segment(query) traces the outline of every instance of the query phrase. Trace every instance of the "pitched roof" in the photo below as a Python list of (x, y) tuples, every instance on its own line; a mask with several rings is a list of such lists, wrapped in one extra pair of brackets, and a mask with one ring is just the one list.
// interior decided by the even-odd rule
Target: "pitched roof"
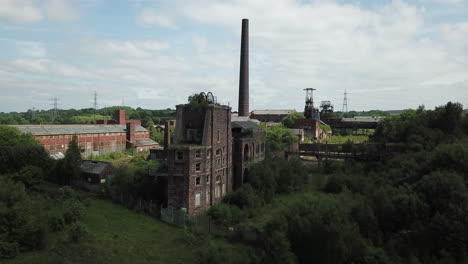
[(253, 110), (252, 113), (254, 115), (286, 115), (297, 112), (293, 109), (285, 109), (281, 110), (275, 109), (276, 110), (271, 110), (265, 109), (267, 110)]
[[(126, 125), (11, 125), (11, 127), (14, 127), (24, 133), (30, 133), (34, 135), (50, 135), (71, 134), (69, 135), (77, 134), (100, 133), (126, 133)], [(136, 132), (143, 132), (148, 131), (141, 126), (137, 125), (136, 124), (135, 129)]]
[(380, 121), (381, 119), (380, 117), (376, 117), (360, 116), (362, 117), (346, 118), (342, 118), (342, 121), (345, 122), (363, 122), (376, 123)]
[(261, 130), (262, 128), (256, 124), (252, 122), (248, 121), (232, 121), (231, 124), (232, 128), (238, 128), (240, 127), (242, 129), (257, 129)]
[(146, 138), (142, 139), (137, 139), (136, 142), (136, 146), (147, 146), (158, 145), (159, 147), (159, 144), (151, 139), (149, 138)]
[(80, 167), (82, 171), (82, 172), (92, 174), (99, 174), (108, 166), (112, 166), (112, 163), (110, 162), (99, 161), (87, 160), (82, 160)]

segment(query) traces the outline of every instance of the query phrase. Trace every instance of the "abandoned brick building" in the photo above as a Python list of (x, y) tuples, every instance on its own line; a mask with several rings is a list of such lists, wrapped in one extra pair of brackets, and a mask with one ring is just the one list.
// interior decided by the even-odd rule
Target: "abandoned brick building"
[(159, 147), (158, 143), (150, 139), (149, 132), (144, 128), (131, 120), (125, 120), (125, 110), (115, 110), (117, 124), (77, 125), (11, 125), (24, 133), (31, 133), (50, 155), (61, 153), (65, 153), (70, 141), (76, 136), (78, 144), (82, 152), (82, 157), (87, 157), (91, 155), (101, 155), (116, 152), (121, 152), (127, 150), (146, 151), (152, 148)]
[(166, 139), (165, 146), (168, 169), (167, 175), (168, 189), (168, 208), (174, 210), (185, 209), (190, 215), (196, 215), (206, 211), (213, 205), (221, 201), (224, 196), (232, 190), (239, 187), (248, 180), (247, 172), (251, 165), (264, 159), (265, 153), (265, 135), (263, 130), (256, 124), (248, 120), (249, 112), (248, 50), (248, 19), (242, 19), (241, 56), (239, 90), (239, 115), (235, 118), (239, 120), (232, 120), (231, 107), (217, 104), (211, 93), (205, 94), (201, 92), (198, 103), (176, 105), (176, 122), (174, 142), (170, 146), (167, 134), (169, 130), (166, 123)]
[(167, 146), (168, 182), (168, 208), (177, 210), (183, 208), (190, 214), (196, 215), (206, 211), (214, 204), (220, 202), (225, 195), (232, 190), (239, 187), (248, 180), (248, 170), (251, 165), (264, 159), (265, 153), (265, 135), (263, 129), (251, 121), (231, 121), (231, 107), (223, 106), (208, 102), (209, 103), (177, 105), (177, 125), (175, 129), (175, 139), (172, 145)]
[(232, 124), (233, 148), (233, 162), (234, 188), (238, 188), (243, 184), (248, 181), (248, 172), (250, 165), (264, 159), (265, 155), (265, 133), (263, 129), (256, 124), (250, 121), (233, 121)]
[(177, 106), (177, 123), (174, 144), (169, 146), (167, 158), (168, 164), (168, 207), (177, 209), (184, 208), (191, 214), (198, 214), (205, 211), (213, 204), (219, 202), (226, 193), (232, 189), (232, 139), (231, 132), (230, 107), (211, 104), (203, 105), (195, 105), (188, 104)]

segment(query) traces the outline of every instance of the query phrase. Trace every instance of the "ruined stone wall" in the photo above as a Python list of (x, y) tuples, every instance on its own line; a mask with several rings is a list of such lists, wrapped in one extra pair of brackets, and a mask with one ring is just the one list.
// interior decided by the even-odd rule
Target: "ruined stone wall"
[[(204, 106), (178, 105), (177, 110), (176, 144), (169, 147), (168, 158), (168, 207), (174, 209), (186, 208), (189, 214), (196, 215), (206, 211), (213, 205), (221, 201), (228, 191), (232, 190), (232, 143), (230, 113), (230, 107), (208, 105)], [(183, 156), (183, 160), (178, 159)]]
[(263, 130), (257, 130), (252, 132), (252, 136), (239, 136), (234, 138), (233, 151), (233, 160), (234, 166), (233, 173), (234, 185), (234, 189), (238, 188), (248, 180), (245, 176), (246, 170), (253, 164), (260, 161), (264, 160), (265, 154), (265, 135)]

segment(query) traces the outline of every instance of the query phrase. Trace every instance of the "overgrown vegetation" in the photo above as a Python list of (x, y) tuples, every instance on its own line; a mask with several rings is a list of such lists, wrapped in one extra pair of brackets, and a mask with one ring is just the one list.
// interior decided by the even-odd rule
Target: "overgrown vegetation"
[(44, 248), (47, 244), (46, 238), (49, 233), (62, 232), (70, 232), (71, 225), (80, 225), (82, 206), (80, 201), (70, 188), (59, 189), (60, 194), (44, 192), (44, 179), (60, 182), (66, 184), (70, 182), (70, 178), (77, 173), (79, 155), (79, 151), (75, 141), (70, 144), (64, 159), (56, 163), (49, 158), (43, 147), (38, 144), (30, 134), (23, 134), (11, 127), (0, 125), (0, 241), (0, 258), (13, 258), (22, 252)]
[(266, 141), (266, 152), (272, 152), (286, 150), (290, 148), (293, 143), (298, 143), (298, 137), (293, 134), (291, 130), (282, 125), (277, 125), (268, 127), (264, 125), (261, 125), (265, 131)]
[(293, 128), (293, 126), (295, 122), (295, 120), (299, 119), (303, 119), (305, 118), (304, 114), (299, 112), (295, 112), (288, 115), (284, 118), (283, 117), (282, 123), (285, 127), (289, 128)]
[[(317, 170), (308, 177), (309, 184), (299, 184), (310, 188), (285, 188), (291, 192), (287, 195), (278, 190), (279, 186), (288, 187), (294, 176), (285, 184), (278, 184), (277, 180), (288, 173), (289, 169), (276, 174), (267, 168), (260, 168), (265, 174), (276, 176), (267, 177), (262, 173), (253, 175), (252, 179), (261, 179), (261, 187), (251, 182), (228, 196), (224, 204), (213, 207), (209, 214), (219, 223), (242, 230), (252, 222), (261, 234), (257, 239), (261, 246), (256, 254), (258, 263), (452, 263), (466, 263), (468, 254), (468, 231), (466, 223), (468, 212), (468, 158), (468, 117), (459, 104), (450, 103), (432, 110), (408, 111), (397, 117), (389, 117), (380, 124), (372, 140), (381, 143), (403, 143), (407, 151), (388, 160), (370, 163), (323, 161)], [(274, 162), (267, 167), (290, 166)], [(259, 167), (269, 163), (265, 160)], [(296, 171), (293, 175), (302, 175)]]

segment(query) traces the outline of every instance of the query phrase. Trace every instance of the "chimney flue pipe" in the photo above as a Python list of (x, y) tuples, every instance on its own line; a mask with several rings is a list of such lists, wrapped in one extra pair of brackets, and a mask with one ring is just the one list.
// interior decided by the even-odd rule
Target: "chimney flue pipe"
[(249, 34), (248, 19), (242, 19), (241, 47), (240, 60), (240, 66), (239, 89), (239, 99), (238, 112), (238, 116), (249, 116)]

